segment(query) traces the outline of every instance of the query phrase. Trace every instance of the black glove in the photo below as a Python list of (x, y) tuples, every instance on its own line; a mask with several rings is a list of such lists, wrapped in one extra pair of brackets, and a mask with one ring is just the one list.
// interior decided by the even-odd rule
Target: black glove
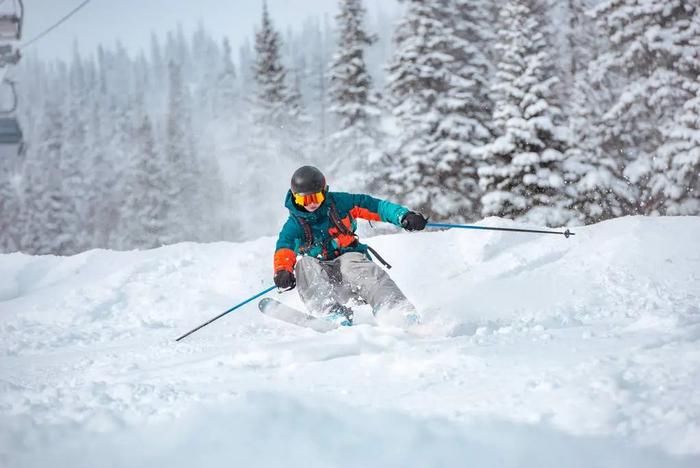
[(401, 222), (401, 226), (405, 229), (409, 231), (423, 230), (426, 226), (428, 220), (422, 214), (410, 211), (405, 214)]
[(274, 283), (279, 289), (290, 290), (294, 288), (296, 284), (296, 281), (293, 273), (283, 269), (275, 273), (274, 278)]

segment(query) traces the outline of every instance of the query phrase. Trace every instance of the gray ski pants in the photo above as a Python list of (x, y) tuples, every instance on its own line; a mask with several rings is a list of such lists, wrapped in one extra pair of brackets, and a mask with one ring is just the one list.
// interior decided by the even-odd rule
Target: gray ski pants
[(296, 262), (295, 273), (299, 295), (309, 311), (318, 314), (327, 314), (336, 304), (345, 305), (352, 299), (361, 299), (368, 303), (376, 315), (385, 309), (389, 310), (398, 309), (405, 313), (415, 313), (415, 308), (385, 271), (379, 266), (367, 258), (365, 254), (357, 252), (348, 252), (331, 261), (322, 261), (313, 257), (303, 256)]

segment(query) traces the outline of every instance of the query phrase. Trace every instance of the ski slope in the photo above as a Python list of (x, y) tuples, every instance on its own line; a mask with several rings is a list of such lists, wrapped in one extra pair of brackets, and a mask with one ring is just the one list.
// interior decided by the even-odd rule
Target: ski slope
[[(273, 237), (245, 243), (180, 244), (147, 251), (119, 252), (97, 250), (66, 258), (0, 255), (0, 467), (263, 466), (314, 467), (358, 466), (397, 467), (698, 467), (700, 459), (700, 217), (655, 218), (631, 217), (575, 229), (575, 237), (458, 230), (384, 235), (367, 240), (394, 266), (391, 275), (423, 313), (424, 325), (413, 328), (365, 324), (321, 334), (264, 317), (253, 303), (224, 317), (176, 344), (175, 338), (271, 285)], [(295, 291), (271, 296), (300, 308)], [(523, 227), (494, 217), (483, 225)]]

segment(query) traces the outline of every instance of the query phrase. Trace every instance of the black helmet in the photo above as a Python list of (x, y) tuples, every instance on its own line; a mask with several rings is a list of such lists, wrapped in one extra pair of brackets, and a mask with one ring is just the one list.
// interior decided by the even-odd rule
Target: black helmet
[(324, 176), (320, 170), (312, 166), (302, 166), (295, 171), (291, 180), (291, 189), (294, 194), (307, 195), (323, 191), (326, 187), (326, 181)]

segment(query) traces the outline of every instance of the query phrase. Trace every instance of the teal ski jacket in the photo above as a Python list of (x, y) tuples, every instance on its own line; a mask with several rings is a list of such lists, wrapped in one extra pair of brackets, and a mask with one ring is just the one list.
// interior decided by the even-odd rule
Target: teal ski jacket
[[(324, 260), (331, 260), (347, 252), (362, 252), (369, 256), (367, 245), (360, 243), (354, 233), (356, 229), (356, 219), (388, 222), (400, 227), (402, 219), (409, 209), (400, 205), (366, 195), (326, 191), (326, 198), (318, 209), (310, 213), (294, 204), (291, 190), (286, 195), (285, 206), (289, 211), (290, 215), (281, 230), (277, 241), (274, 257), (274, 272), (284, 269), (293, 272), (297, 254), (307, 255)], [(335, 217), (333, 207), (337, 213), (337, 223), (332, 219)], [(342, 230), (338, 227), (342, 222)]]

